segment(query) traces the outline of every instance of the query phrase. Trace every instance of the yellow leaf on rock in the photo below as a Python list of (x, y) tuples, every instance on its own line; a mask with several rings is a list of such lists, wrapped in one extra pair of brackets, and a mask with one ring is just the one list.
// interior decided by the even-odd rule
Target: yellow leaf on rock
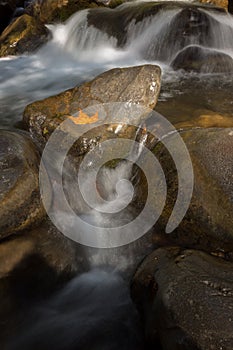
[(86, 114), (81, 110), (80, 109), (79, 114), (77, 117), (71, 116), (67, 117), (75, 124), (80, 125), (86, 124), (90, 124), (94, 123), (98, 121), (98, 112), (91, 116), (89, 116)]

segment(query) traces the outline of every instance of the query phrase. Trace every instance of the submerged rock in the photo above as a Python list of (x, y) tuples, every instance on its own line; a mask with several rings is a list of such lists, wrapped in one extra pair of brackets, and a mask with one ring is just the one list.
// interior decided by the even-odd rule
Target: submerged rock
[(196, 112), (195, 110), (195, 115), (192, 119), (182, 122), (178, 123), (175, 125), (177, 129), (184, 129), (201, 127), (202, 128), (209, 128), (213, 127), (218, 128), (225, 128), (223, 127), (229, 128), (233, 127), (233, 116), (231, 115), (217, 114), (216, 112), (208, 110), (197, 110)]
[[(93, 80), (49, 98), (35, 102), (27, 106), (25, 110), (23, 119), (26, 127), (32, 135), (43, 147), (54, 130), (64, 121), (71, 117), (75, 128), (75, 119), (72, 119), (79, 111), (91, 106), (107, 103), (124, 102), (129, 102), (133, 104), (139, 104), (144, 107), (153, 109), (157, 101), (160, 88), (160, 79), (161, 71), (159, 66), (149, 65), (126, 68), (119, 68), (113, 69), (98, 76)], [(116, 133), (117, 125), (111, 125), (111, 116), (107, 113), (105, 121), (108, 125), (102, 125), (89, 133), (89, 138), (86, 134), (81, 143), (77, 148), (76, 156), (86, 153), (90, 146), (104, 140), (115, 138), (121, 135), (130, 138), (135, 134), (135, 130), (126, 124), (131, 122), (129, 119), (125, 120), (122, 115), (122, 121), (127, 127)], [(93, 122), (86, 115), (82, 124)]]
[(49, 36), (49, 32), (47, 28), (43, 24), (36, 20), (32, 17), (25, 14), (14, 21), (5, 29), (0, 38), (0, 56), (2, 57), (10, 55), (15, 55), (32, 52), (39, 48), (41, 45), (47, 41)]
[(2, 130), (0, 133), (0, 214), (0, 239), (20, 230), (24, 229), (41, 220), (45, 214), (45, 212), (40, 199), (38, 170), (40, 159), (38, 151), (32, 141), (27, 135), (20, 133)]
[(186, 71), (191, 71), (201, 73), (233, 73), (233, 61), (232, 57), (222, 52), (217, 51), (212, 49), (209, 49), (194, 45), (185, 48), (177, 54), (173, 61), (172, 61), (171, 65), (175, 70), (182, 69)]
[[(191, 157), (194, 173), (194, 185), (193, 194), (189, 208), (183, 220), (176, 229), (172, 233), (162, 235), (162, 240), (166, 240), (183, 246), (196, 247), (209, 251), (213, 249), (222, 250), (229, 252), (233, 252), (233, 223), (232, 219), (233, 205), (233, 179), (232, 175), (233, 163), (233, 128), (218, 129), (211, 128), (209, 129), (194, 129), (182, 132), (181, 135), (186, 145)], [(161, 163), (166, 176), (168, 188), (167, 203), (160, 219), (155, 226), (154, 240), (159, 242), (161, 237), (158, 233), (165, 228), (166, 223), (170, 215), (176, 199), (178, 184), (177, 171), (169, 154), (165, 148), (160, 144), (154, 148), (154, 153)], [(169, 144), (173, 144), (173, 136), (168, 136)], [(187, 171), (184, 163), (183, 165), (183, 172)]]
[(153, 346), (159, 338), (164, 350), (191, 350), (221, 349), (231, 350), (233, 346), (233, 321), (232, 317), (233, 299), (233, 263), (209, 255), (201, 251), (185, 250), (175, 247), (170, 248), (160, 248), (147, 257), (138, 269), (132, 281), (132, 297), (137, 304), (142, 315), (147, 341)]

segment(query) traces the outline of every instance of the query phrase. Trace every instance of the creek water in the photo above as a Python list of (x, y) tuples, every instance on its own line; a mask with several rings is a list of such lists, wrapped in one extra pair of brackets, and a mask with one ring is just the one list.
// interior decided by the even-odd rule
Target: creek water
[[(199, 45), (206, 48), (213, 48), (228, 55), (233, 56), (233, 27), (231, 15), (220, 11), (203, 8), (181, 2), (174, 6), (170, 7), (166, 3), (161, 8), (149, 11), (144, 17), (139, 15), (150, 3), (143, 3), (135, 2), (122, 5), (114, 10), (109, 9), (85, 10), (73, 15), (66, 23), (50, 26), (52, 39), (35, 54), (27, 56), (0, 58), (0, 127), (11, 127), (22, 118), (23, 109), (30, 102), (50, 96), (94, 77), (99, 73), (115, 67), (123, 67), (150, 63), (159, 64), (163, 70), (162, 89), (160, 96), (161, 107), (158, 103), (158, 108), (163, 107), (164, 100), (169, 107), (169, 102), (178, 99), (177, 110), (169, 111), (167, 117), (174, 121), (178, 118), (186, 119), (192, 117), (193, 107), (198, 108), (221, 109), (224, 104), (224, 112), (229, 112), (232, 106), (231, 97), (232, 80), (228, 74), (186, 74), (180, 71), (174, 71), (169, 65), (180, 50), (189, 45)], [(184, 99), (188, 103), (189, 115), (180, 114), (179, 104), (183, 110)], [(203, 95), (203, 85), (205, 91)]]
[[(93, 78), (99, 73), (115, 67), (124, 67), (149, 63), (158, 64), (162, 69), (162, 89), (156, 109), (174, 123), (191, 119), (197, 109), (205, 109), (219, 113), (231, 114), (233, 106), (232, 83), (233, 75), (213, 72), (203, 73), (188, 73), (181, 70), (176, 71), (170, 66), (177, 54), (187, 46), (194, 45), (224, 53), (233, 58), (233, 16), (218, 10), (183, 2), (171, 6), (167, 4), (153, 10), (146, 10), (154, 4), (137, 2), (127, 3), (114, 10), (106, 9), (85, 10), (74, 14), (66, 23), (49, 26), (53, 38), (34, 55), (4, 58), (0, 60), (0, 126), (4, 128), (14, 127), (21, 120), (23, 110), (28, 103), (54, 94)], [(42, 302), (33, 304), (30, 311), (24, 309), (24, 317), (20, 321), (17, 337), (9, 343), (7, 349), (48, 349), (52, 347), (56, 349), (94, 349), (98, 350), (139, 349), (149, 348), (144, 343), (138, 316), (130, 298), (129, 283), (120, 272), (118, 257), (106, 252), (102, 253), (98, 252), (92, 255), (92, 270), (74, 278), (53, 296)], [(101, 263), (108, 265), (111, 258), (118, 267), (118, 272), (103, 268), (96, 268), (100, 263), (100, 256), (104, 257)], [(130, 252), (130, 247), (122, 250), (123, 265), (127, 266), (134, 257)], [(123, 166), (123, 173), (129, 169)]]

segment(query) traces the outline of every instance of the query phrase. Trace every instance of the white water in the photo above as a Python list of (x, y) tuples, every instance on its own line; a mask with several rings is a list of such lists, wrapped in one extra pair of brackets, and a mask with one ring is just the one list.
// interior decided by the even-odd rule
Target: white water
[[(54, 38), (37, 53), (33, 55), (6, 59), (0, 59), (0, 101), (1, 105), (0, 118), (0, 125), (6, 127), (13, 126), (15, 122), (21, 120), (23, 110), (28, 103), (54, 94), (92, 78), (101, 72), (114, 67), (121, 67), (142, 64), (149, 62), (157, 63), (162, 67), (165, 80), (179, 80), (179, 73), (173, 73), (169, 68), (169, 63), (176, 53), (183, 48), (184, 43), (179, 40), (178, 24), (174, 21), (182, 9), (162, 10), (157, 14), (146, 18), (136, 24), (134, 18), (126, 25), (126, 39), (123, 47), (118, 48), (116, 38), (107, 36), (106, 32), (87, 25), (87, 17), (88, 11), (83, 11), (76, 14), (65, 24), (51, 27)], [(205, 46), (220, 49), (232, 55), (233, 39), (232, 16), (208, 11), (200, 10), (208, 16), (211, 36), (204, 40)], [(194, 44), (199, 44), (199, 39), (197, 35), (191, 36), (185, 39), (185, 45)], [(121, 11), (129, 6), (129, 11), (135, 4), (126, 4), (113, 11)]]

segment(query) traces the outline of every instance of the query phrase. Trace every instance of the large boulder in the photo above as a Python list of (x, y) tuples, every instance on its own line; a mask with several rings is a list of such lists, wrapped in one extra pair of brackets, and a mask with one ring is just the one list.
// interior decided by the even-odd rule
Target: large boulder
[(0, 56), (2, 57), (10, 55), (15, 55), (32, 52), (38, 49), (41, 45), (47, 41), (49, 36), (49, 32), (47, 28), (41, 23), (37, 20), (30, 16), (26, 14), (18, 18), (14, 21), (5, 29), (0, 38)]
[(179, 52), (173, 60), (171, 64), (174, 70), (184, 69), (183, 70), (191, 72), (191, 71), (201, 73), (233, 73), (233, 60), (231, 56), (225, 53), (221, 52), (211, 49), (204, 48), (196, 45), (192, 45), (185, 48)]
[(138, 306), (142, 316), (147, 340), (153, 347), (159, 340), (164, 350), (191, 350), (221, 349), (231, 350), (233, 346), (233, 322), (232, 318), (233, 296), (233, 266), (231, 262), (226, 261), (221, 258), (211, 256), (201, 251), (185, 250), (175, 247), (158, 249), (148, 256), (138, 269), (132, 281), (132, 297)]
[[(191, 202), (184, 218), (177, 228), (172, 233), (166, 234), (158, 234), (164, 230), (169, 217), (175, 204), (179, 180), (182, 184), (182, 179), (177, 179), (177, 171), (171, 156), (163, 145), (159, 144), (154, 148), (154, 153), (161, 163), (166, 177), (168, 189), (167, 202), (164, 210), (160, 218), (154, 228), (154, 238), (157, 242), (166, 240), (181, 245), (192, 247), (198, 247), (205, 250), (222, 250), (226, 252), (233, 252), (233, 227), (232, 223), (233, 201), (233, 180), (232, 176), (233, 156), (233, 128), (209, 128), (205, 129), (192, 129), (181, 132), (181, 135), (188, 149), (192, 162), (194, 174), (194, 186)], [(182, 166), (180, 177), (184, 176), (187, 171), (185, 162)], [(171, 135), (166, 138), (169, 145), (173, 145), (174, 136)], [(160, 178), (154, 174), (156, 180), (159, 186)], [(183, 186), (182, 191), (187, 190)]]
[(44, 217), (45, 213), (43, 206), (41, 202), (39, 187), (39, 180), (38, 169), (40, 161), (40, 157), (37, 149), (31, 140), (29, 136), (20, 133), (2, 130), (0, 133), (0, 214), (0, 239), (18, 231), (26, 228), (38, 222)]
[[(108, 163), (109, 167), (117, 167), (119, 159), (124, 159), (130, 152), (133, 143), (124, 145), (125, 140), (135, 140), (141, 132), (138, 127), (145, 119), (157, 102), (160, 86), (160, 67), (151, 65), (142, 66), (111, 70), (100, 75), (92, 81), (64, 92), (56, 96), (48, 98), (42, 101), (38, 101), (26, 107), (24, 114), (24, 121), (32, 136), (42, 147), (46, 146), (43, 159), (51, 181), (55, 198), (53, 202), (55, 212), (61, 216), (66, 212), (65, 218), (67, 223), (61, 222), (62, 227), (69, 227), (70, 218), (67, 207), (62, 199), (60, 178), (62, 178), (62, 186), (70, 205), (75, 212), (79, 214), (89, 215), (91, 209), (100, 204), (99, 195), (95, 196), (95, 192), (90, 189), (94, 181), (100, 194), (105, 198), (113, 198), (115, 194), (115, 185), (120, 178), (131, 178), (130, 166), (124, 167), (123, 162), (119, 166), (115, 172), (105, 173), (105, 166), (99, 172), (96, 180), (93, 172), (98, 168), (99, 160), (103, 164)], [(80, 191), (79, 181), (77, 181), (81, 162), (87, 153), (91, 157), (90, 161), (83, 162), (84, 177), (82, 183), (87, 193), (93, 194), (91, 206)], [(115, 213), (115, 218), (111, 220), (110, 224), (124, 219)], [(102, 218), (102, 223), (109, 223), (109, 218)], [(88, 107), (92, 109), (91, 114), (84, 109)], [(64, 162), (61, 170), (61, 158)], [(93, 219), (97, 220), (96, 216), (92, 214)], [(108, 146), (104, 145), (104, 141), (108, 142)], [(96, 103), (100, 106), (97, 111)], [(84, 133), (83, 128), (88, 128)]]
[[(150, 65), (145, 65), (119, 69), (119, 68), (113, 69), (98, 76), (93, 80), (49, 98), (35, 102), (27, 106), (24, 112), (23, 120), (31, 135), (43, 146), (45, 145), (54, 130), (64, 121), (69, 117), (75, 124), (75, 119), (72, 119), (79, 111), (96, 104), (112, 103), (119, 102), (129, 102), (133, 104), (139, 104), (144, 107), (153, 109), (157, 102), (158, 96), (160, 89), (160, 79), (161, 71), (158, 66)], [(127, 136), (132, 138), (132, 129), (129, 127), (116, 134), (117, 125), (113, 126), (111, 130), (108, 125), (104, 125), (90, 135), (88, 139), (85, 135), (85, 142), (81, 144), (76, 154), (77, 156), (86, 152), (94, 138), (99, 142), (111, 138), (117, 137), (117, 135)], [(107, 114), (104, 122), (111, 124), (111, 115)], [(85, 118), (82, 123), (90, 123), (90, 118)], [(122, 115), (122, 122), (130, 123), (130, 120), (124, 120)]]

